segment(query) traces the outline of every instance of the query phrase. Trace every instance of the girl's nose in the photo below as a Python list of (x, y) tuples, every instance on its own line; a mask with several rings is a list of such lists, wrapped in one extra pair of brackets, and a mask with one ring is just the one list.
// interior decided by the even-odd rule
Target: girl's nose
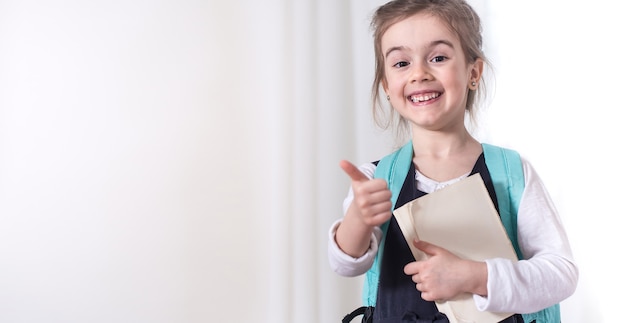
[(423, 63), (415, 63), (414, 62), (410, 81), (411, 83), (418, 82), (422, 82), (432, 80), (433, 78), (432, 74), (431, 74), (427, 64)]

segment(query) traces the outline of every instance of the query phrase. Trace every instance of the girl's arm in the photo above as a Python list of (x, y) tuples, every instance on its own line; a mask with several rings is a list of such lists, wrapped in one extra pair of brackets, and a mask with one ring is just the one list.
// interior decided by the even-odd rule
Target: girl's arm
[(549, 195), (541, 180), (533, 168), (526, 160), (522, 159), (525, 178), (525, 189), (521, 199), (517, 217), (518, 223), (518, 242), (525, 259), (517, 262), (513, 262), (503, 259), (493, 259), (486, 261), (488, 274), (486, 297), (475, 295), (475, 300), (477, 307), (482, 310), (501, 312), (532, 313), (560, 302), (572, 295), (576, 288), (578, 277), (578, 268), (574, 261), (571, 249), (565, 229)]
[(355, 276), (366, 272), (372, 264), (377, 251), (379, 242), (382, 235), (379, 225), (387, 220), (391, 215), (391, 204), (390, 199), (391, 195), (383, 179), (372, 180), (375, 168), (374, 164), (367, 164), (358, 169), (348, 162), (342, 161), (341, 166), (353, 181), (348, 196), (344, 202), (344, 215), (343, 219), (334, 223), (329, 233), (329, 258), (332, 268), (340, 274), (348, 276)]

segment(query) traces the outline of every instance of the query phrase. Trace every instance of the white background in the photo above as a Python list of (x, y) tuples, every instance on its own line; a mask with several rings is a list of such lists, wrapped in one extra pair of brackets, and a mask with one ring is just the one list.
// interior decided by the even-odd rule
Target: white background
[[(359, 303), (360, 280), (339, 277), (330, 271), (325, 258), (328, 226), (341, 215), (341, 203), (349, 183), (336, 164), (344, 157), (361, 164), (378, 158), (392, 147), (390, 138), (372, 126), (368, 98), (373, 65), (368, 21), (371, 10), (383, 1), (102, 1), (0, 0), (0, 323), (35, 322), (335, 322)], [(484, 22), (485, 49), (494, 66), (490, 96), (477, 133), (480, 139), (518, 149), (537, 168), (561, 213), (582, 273), (576, 293), (562, 304), (563, 322), (618, 322), (622, 316), (619, 293), (625, 287), (622, 236), (625, 129), (623, 125), (625, 56), (620, 33), (626, 26), (614, 1), (472, 1)]]

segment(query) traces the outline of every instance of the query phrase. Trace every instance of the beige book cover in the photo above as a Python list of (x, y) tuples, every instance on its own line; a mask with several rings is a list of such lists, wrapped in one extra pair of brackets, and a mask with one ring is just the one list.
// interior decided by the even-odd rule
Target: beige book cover
[[(461, 258), (479, 261), (492, 258), (506, 258), (517, 261), (516, 254), (482, 179), (479, 173), (414, 200), (395, 210), (394, 215), (416, 260), (425, 259), (426, 255), (414, 246), (412, 241), (419, 239), (443, 247)], [(475, 305), (472, 294), (467, 293), (447, 302), (437, 302), (439, 311), (447, 315), (451, 323), (496, 323), (508, 317), (513, 313), (495, 313), (478, 310)]]

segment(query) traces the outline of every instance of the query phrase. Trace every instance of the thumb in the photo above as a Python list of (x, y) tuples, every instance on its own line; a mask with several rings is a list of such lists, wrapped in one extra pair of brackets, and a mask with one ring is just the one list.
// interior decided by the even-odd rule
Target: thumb
[(350, 178), (354, 181), (360, 181), (358, 182), (370, 180), (369, 179), (365, 174), (364, 174), (354, 165), (350, 162), (345, 160), (341, 160), (339, 165)]
[(418, 241), (417, 239), (413, 241), (414, 246), (429, 256), (431, 256), (437, 254), (441, 248), (433, 244), (429, 243), (425, 241), (419, 240)]

